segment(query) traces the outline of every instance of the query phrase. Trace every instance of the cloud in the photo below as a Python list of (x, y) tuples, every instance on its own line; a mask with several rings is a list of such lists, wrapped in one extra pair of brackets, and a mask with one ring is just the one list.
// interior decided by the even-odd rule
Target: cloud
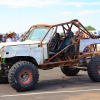
[(81, 15), (79, 16), (84, 15), (92, 15), (98, 13), (100, 13), (100, 10), (82, 10), (79, 12), (75, 12), (77, 13), (73, 12), (67, 11), (69, 12), (66, 11), (59, 14), (65, 15), (69, 15), (72, 14)]
[(76, 7), (82, 7), (82, 5), (81, 4), (77, 4)]
[(67, 6), (65, 5), (70, 5), (78, 7), (81, 7), (86, 5), (90, 6), (88, 5), (100, 5), (100, 2), (94, 2), (90, 3), (80, 2), (66, 2), (60, 1), (55, 4), (63, 5)]
[(0, 0), (0, 5), (14, 6), (24, 6), (22, 7), (31, 6), (38, 7), (52, 5), (53, 4), (57, 4), (57, 2), (61, 2), (63, 0), (54, 0), (56, 1), (52, 0)]
[(68, 12), (70, 11), (66, 12), (59, 13), (65, 15), (73, 14), (73, 12)]
[(51, 5), (62, 5), (64, 6), (69, 5), (73, 5), (77, 7), (82, 7), (84, 5), (100, 5), (100, 2), (87, 3), (81, 2), (67, 2), (63, 0), (0, 0), (0, 5), (12, 6), (13, 7), (17, 6), (24, 7), (32, 6), (37, 7), (43, 7)]
[(100, 10), (94, 10), (96, 11), (92, 10), (82, 10), (82, 11), (75, 14), (80, 15), (90, 15), (98, 13), (100, 13)]
[(15, 0), (17, 1), (13, 0), (0, 0), (0, 5), (14, 6), (25, 6), (23, 7), (30, 6), (38, 6), (36, 7), (41, 6), (45, 6), (49, 4), (52, 4), (52, 1), (44, 0)]

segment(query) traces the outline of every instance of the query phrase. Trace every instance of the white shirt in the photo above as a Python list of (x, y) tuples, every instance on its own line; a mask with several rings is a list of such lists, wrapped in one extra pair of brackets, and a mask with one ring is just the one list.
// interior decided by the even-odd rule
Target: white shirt
[(9, 38), (8, 39), (7, 37), (6, 42), (13, 42), (13, 39)]

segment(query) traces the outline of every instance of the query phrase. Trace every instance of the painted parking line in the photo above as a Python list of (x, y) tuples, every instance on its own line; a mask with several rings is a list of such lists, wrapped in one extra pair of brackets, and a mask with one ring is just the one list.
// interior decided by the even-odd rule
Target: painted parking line
[(60, 91), (48, 92), (43, 92), (31, 93), (20, 94), (8, 95), (1, 95), (0, 97), (10, 97), (19, 96), (23, 96), (34, 95), (38, 95), (47, 94), (51, 94), (64, 93), (72, 93), (79, 92), (83, 92), (96, 91), (100, 91), (100, 89), (89, 89), (87, 90), (81, 90), (69, 91)]

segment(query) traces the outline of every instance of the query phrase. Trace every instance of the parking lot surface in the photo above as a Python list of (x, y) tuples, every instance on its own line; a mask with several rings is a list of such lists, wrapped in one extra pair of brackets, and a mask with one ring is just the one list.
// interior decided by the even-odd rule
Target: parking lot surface
[(39, 81), (36, 89), (34, 90), (22, 92), (18, 92), (12, 88), (11, 87), (9, 84), (0, 84), (0, 100), (95, 100), (100, 100), (100, 83), (98, 82), (93, 82), (89, 77), (87, 73), (87, 71), (81, 71), (75, 76), (66, 76), (61, 72), (60, 68), (53, 68), (55, 69), (47, 70), (39, 70)]

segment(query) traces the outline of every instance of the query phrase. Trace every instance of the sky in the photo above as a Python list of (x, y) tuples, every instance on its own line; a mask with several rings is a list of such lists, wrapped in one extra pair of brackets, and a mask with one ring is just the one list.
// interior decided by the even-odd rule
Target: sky
[(28, 31), (29, 28), (33, 25), (49, 22), (51, 22), (59, 20), (69, 20), (78, 19), (84, 26), (88, 26), (90, 25), (96, 29), (96, 30), (100, 30), (100, 0), (0, 0), (0, 33), (6, 33), (9, 31), (13, 31), (17, 33), (22, 33)]

